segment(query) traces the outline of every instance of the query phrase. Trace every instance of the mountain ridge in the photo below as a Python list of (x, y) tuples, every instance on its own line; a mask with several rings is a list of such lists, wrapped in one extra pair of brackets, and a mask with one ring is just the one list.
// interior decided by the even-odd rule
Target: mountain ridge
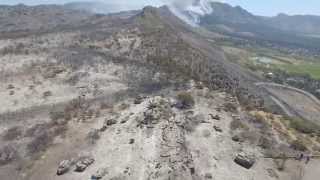
[[(268, 27), (288, 32), (302, 34), (300, 33), (311, 34), (320, 34), (320, 16), (312, 15), (286, 15), (282, 13), (276, 16), (271, 17), (265, 16), (258, 16), (251, 13), (239, 6), (232, 6), (228, 4), (224, 3), (216, 2), (212, 2), (211, 5), (213, 9), (212, 13), (204, 16), (203, 15), (200, 21), (200, 24), (206, 24), (206, 20), (212, 18), (217, 18), (224, 22), (240, 24), (255, 24), (263, 26), (268, 26)], [(299, 24), (299, 26), (296, 25)]]

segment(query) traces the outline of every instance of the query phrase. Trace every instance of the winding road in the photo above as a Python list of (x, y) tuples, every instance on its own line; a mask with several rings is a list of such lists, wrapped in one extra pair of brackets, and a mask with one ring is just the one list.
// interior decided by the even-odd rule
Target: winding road
[(316, 97), (309, 93), (300, 89), (284, 85), (282, 85), (274, 83), (260, 82), (261, 83), (256, 83), (256, 85), (264, 88), (269, 93), (270, 97), (287, 115), (292, 117), (297, 116), (307, 120), (309, 120), (315, 123), (320, 124), (320, 101)]

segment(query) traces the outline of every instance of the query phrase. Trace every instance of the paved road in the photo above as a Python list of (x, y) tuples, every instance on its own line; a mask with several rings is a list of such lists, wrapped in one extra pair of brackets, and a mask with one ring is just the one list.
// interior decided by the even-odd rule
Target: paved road
[(281, 107), (285, 113), (290, 116), (298, 116), (304, 119), (309, 120), (315, 123), (320, 124), (320, 102), (316, 97), (309, 93), (299, 89), (288, 86), (272, 83), (266, 83), (262, 82), (260, 83), (256, 83), (257, 86), (260, 86), (265, 88), (269, 93), (274, 102), (279, 105), (280, 109)]

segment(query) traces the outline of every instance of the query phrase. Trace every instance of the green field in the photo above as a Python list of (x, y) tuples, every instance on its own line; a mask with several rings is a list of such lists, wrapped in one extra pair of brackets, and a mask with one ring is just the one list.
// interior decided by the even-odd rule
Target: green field
[(309, 74), (312, 78), (316, 79), (320, 79), (320, 64), (298, 64), (300, 65), (285, 64), (280, 66), (281, 69), (286, 71), (290, 73), (305, 74)]

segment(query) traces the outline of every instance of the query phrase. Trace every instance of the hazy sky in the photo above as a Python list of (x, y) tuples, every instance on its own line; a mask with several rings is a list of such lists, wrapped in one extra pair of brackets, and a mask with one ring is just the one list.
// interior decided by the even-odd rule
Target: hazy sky
[[(281, 12), (291, 14), (313, 14), (320, 15), (320, 0), (221, 0), (228, 3), (235, 5), (239, 5), (246, 9), (255, 14), (262, 15), (275, 15)], [(130, 7), (135, 7), (139, 8), (145, 5), (159, 5), (163, 4), (163, 2), (172, 0), (99, 0), (109, 3), (116, 3), (126, 5)], [(62, 4), (67, 2), (80, 1), (80, 0), (0, 0), (0, 4), (14, 4), (21, 3), (33, 5), (38, 4), (48, 4), (55, 3)], [(89, 1), (91, 0), (81, 0), (83, 1)], [(182, 0), (180, 1), (186, 1)]]

